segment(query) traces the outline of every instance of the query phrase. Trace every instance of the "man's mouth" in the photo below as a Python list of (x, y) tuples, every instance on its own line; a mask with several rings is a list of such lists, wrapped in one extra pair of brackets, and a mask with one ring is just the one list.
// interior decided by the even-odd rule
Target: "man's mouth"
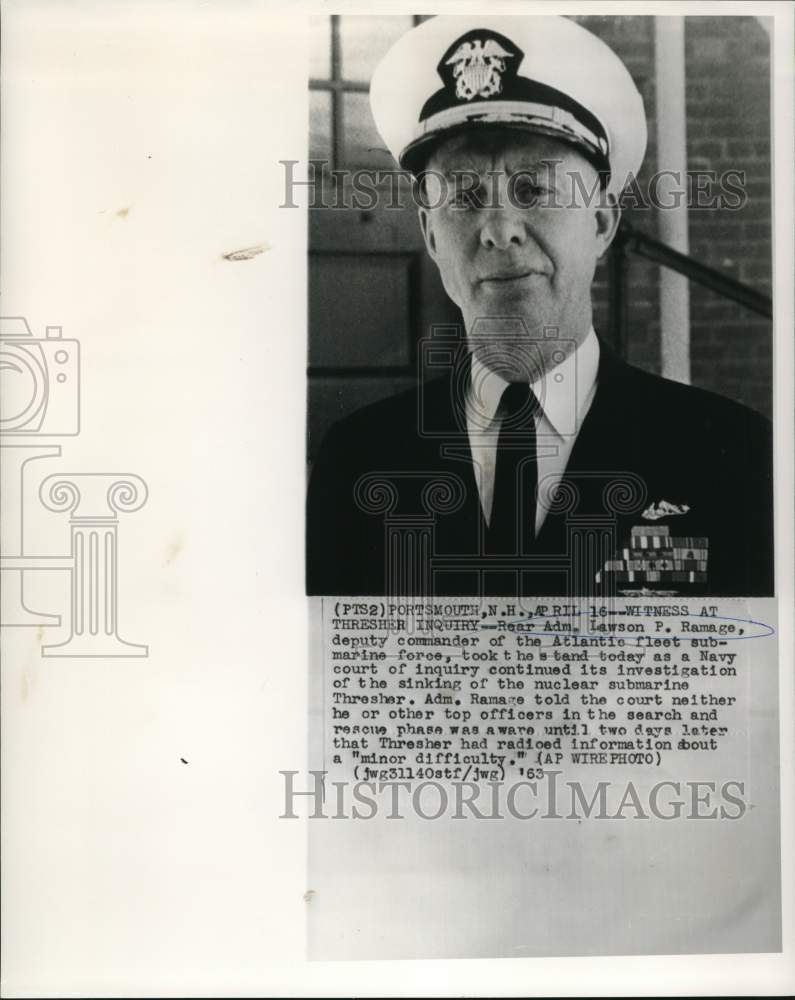
[(516, 282), (531, 277), (542, 277), (544, 272), (533, 269), (511, 269), (488, 274), (480, 279), (481, 283), (507, 283)]

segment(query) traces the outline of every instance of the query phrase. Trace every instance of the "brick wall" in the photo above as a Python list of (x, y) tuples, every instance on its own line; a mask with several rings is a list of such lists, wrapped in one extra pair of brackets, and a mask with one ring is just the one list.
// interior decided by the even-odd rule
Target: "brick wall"
[[(686, 21), (686, 45), (688, 140), (688, 168), (745, 172), (747, 201), (742, 209), (717, 213), (690, 209), (689, 218), (691, 255), (770, 295), (771, 291), (771, 187), (769, 37), (754, 17), (689, 17)], [(739, 400), (769, 416), (771, 411), (772, 359), (772, 326), (767, 320), (699, 288), (691, 288), (691, 349), (693, 382)]]
[[(696, 259), (770, 295), (771, 287), (771, 248), (769, 39), (764, 29), (753, 16), (734, 17), (689, 17), (685, 19), (688, 170), (744, 171), (747, 202), (738, 210), (709, 211), (691, 206), (689, 214), (690, 255)], [(772, 361), (772, 326), (769, 321), (690, 282), (692, 383), (739, 400), (769, 416), (771, 411)], [(639, 180), (642, 191), (655, 170), (666, 167), (658, 162), (656, 143), (654, 56), (654, 17), (581, 16), (573, 18), (603, 39), (624, 60), (644, 99), (649, 127), (649, 145)], [(633, 257), (629, 282), (628, 360), (652, 371), (660, 370), (659, 289), (658, 268)], [(624, 213), (633, 226), (654, 237), (659, 236), (657, 212), (631, 209)], [(594, 288), (596, 326), (606, 330), (606, 274), (601, 265)]]
[[(654, 18), (649, 16), (579, 16), (572, 18), (602, 39), (625, 63), (642, 96), (647, 116), (649, 138), (646, 155), (638, 179), (641, 190), (645, 190), (656, 167), (656, 144), (654, 50)], [(627, 360), (654, 373), (660, 372), (659, 288), (658, 267), (639, 258), (633, 258), (628, 273), (629, 327), (626, 338), (625, 353)], [(594, 288), (594, 325), (599, 332), (607, 334), (607, 280), (606, 265), (603, 261), (598, 268)], [(643, 208), (627, 207), (623, 215), (630, 224), (642, 231), (657, 237), (657, 220), (654, 212)]]

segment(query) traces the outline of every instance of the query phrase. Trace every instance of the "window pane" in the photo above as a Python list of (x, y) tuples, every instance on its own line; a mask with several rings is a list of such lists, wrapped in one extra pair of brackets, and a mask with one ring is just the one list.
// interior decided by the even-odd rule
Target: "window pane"
[(309, 18), (310, 30), (310, 79), (329, 79), (331, 75), (331, 21), (329, 16), (313, 16)]
[(349, 92), (343, 96), (343, 165), (348, 168), (357, 167), (381, 167), (387, 169), (394, 168), (395, 164), (376, 128), (372, 116), (369, 103), (369, 95), (365, 93)]
[(310, 121), (309, 152), (310, 158), (331, 160), (331, 120), (332, 112), (331, 93), (327, 91), (318, 91), (312, 90), (309, 95), (310, 105)]
[(394, 42), (413, 26), (412, 16), (342, 16), (340, 29), (342, 58), (342, 77), (348, 81), (368, 82), (377, 64)]
[(411, 324), (411, 259), (408, 255), (358, 254), (313, 254), (310, 258), (309, 302), (310, 364), (314, 366), (369, 367), (404, 366), (410, 364)]

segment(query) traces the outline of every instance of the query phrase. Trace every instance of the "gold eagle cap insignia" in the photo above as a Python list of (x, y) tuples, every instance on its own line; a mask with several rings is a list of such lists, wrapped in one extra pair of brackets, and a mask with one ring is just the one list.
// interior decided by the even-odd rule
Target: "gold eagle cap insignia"
[(502, 88), (501, 77), (506, 68), (505, 58), (513, 58), (513, 54), (507, 51), (495, 39), (475, 39), (462, 43), (445, 64), (454, 66), (453, 77), (456, 82), (456, 97), (462, 100), (470, 101), (477, 97), (488, 98), (500, 93)]

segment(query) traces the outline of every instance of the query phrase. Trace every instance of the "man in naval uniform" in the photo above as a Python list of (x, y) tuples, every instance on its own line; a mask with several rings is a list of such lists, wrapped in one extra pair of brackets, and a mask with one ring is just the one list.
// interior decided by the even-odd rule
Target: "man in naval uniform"
[(312, 472), (307, 513), (307, 585), (309, 594), (400, 595), (544, 595), (656, 594), (772, 595), (772, 438), (767, 420), (733, 401), (646, 373), (619, 360), (592, 329), (591, 286), (597, 262), (609, 248), (619, 223), (618, 194), (640, 167), (647, 141), (642, 100), (624, 64), (605, 44), (574, 22), (560, 17), (436, 17), (409, 32), (388, 52), (372, 79), (371, 102), (376, 125), (399, 163), (421, 180), (419, 218), (427, 249), (466, 324), (463, 338), (429, 333), (423, 345), (419, 388), (360, 410), (331, 428)]

